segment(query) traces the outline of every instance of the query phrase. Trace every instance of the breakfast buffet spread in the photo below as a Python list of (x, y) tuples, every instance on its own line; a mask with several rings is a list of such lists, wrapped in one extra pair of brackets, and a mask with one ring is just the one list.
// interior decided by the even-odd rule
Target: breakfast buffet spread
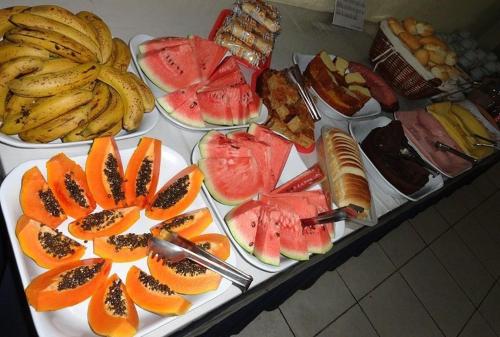
[[(445, 181), (459, 175), (498, 150), (499, 127), (472, 102), (443, 100), (409, 111), (399, 110), (398, 96), (423, 97), (447, 91), (446, 84), (453, 85), (468, 80), (457, 64), (458, 54), (437, 36), (432, 25), (412, 18), (384, 20), (370, 53), (375, 67), (315, 49), (311, 55), (293, 54), (298, 71), (270, 69), (272, 53), (282, 28), (278, 8), (262, 0), (243, 0), (221, 13), (207, 39), (198, 35), (172, 36), (136, 35), (127, 46), (97, 14), (87, 11), (73, 12), (57, 5), (19, 6), (0, 9), (0, 142), (10, 146), (59, 149), (59, 153), (23, 163), (9, 173), (0, 189), (0, 202), (28, 303), (38, 335), (60, 335), (61, 325), (78, 335), (129, 336), (146, 334), (200, 308), (208, 313), (210, 300), (228, 301), (232, 283), (245, 292), (253, 283), (247, 265), (270, 276), (311, 258), (312, 254), (326, 254), (344, 234), (347, 222), (373, 227), (383, 212), (377, 211), (382, 195), (414, 202), (443, 187)], [(420, 77), (414, 92), (398, 84), (390, 65), (392, 55)], [(192, 150), (190, 163), (171, 145), (186, 132), (196, 133), (199, 140)], [(160, 114), (176, 127), (161, 140), (145, 135), (154, 127)], [(70, 144), (82, 146), (88, 154), (77, 156), (64, 149)], [(124, 148), (119, 140), (141, 136), (134, 148)], [(316, 163), (306, 166), (304, 159), (313, 153)], [(380, 41), (389, 41), (391, 48), (380, 51)]]

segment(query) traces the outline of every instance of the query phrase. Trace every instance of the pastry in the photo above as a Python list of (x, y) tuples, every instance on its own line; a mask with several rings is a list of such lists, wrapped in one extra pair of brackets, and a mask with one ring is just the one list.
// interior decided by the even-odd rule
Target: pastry
[(443, 82), (447, 81), (449, 79), (449, 75), (446, 67), (442, 65), (436, 65), (431, 68), (431, 73)]
[(420, 38), (419, 41), (422, 45), (431, 44), (431, 45), (435, 45), (440, 47), (444, 50), (448, 49), (447, 45), (443, 41), (436, 37), (437, 36), (431, 35), (433, 36), (428, 36)]
[(420, 63), (424, 66), (425, 66), (428, 64), (429, 60), (429, 52), (425, 49), (421, 48), (416, 51), (415, 51), (414, 55)]
[(403, 25), (406, 31), (407, 32), (413, 35), (417, 35), (417, 31), (416, 26), (417, 22), (415, 18), (411, 17), (408, 17), (403, 20)]
[(418, 22), (415, 26), (416, 31), (418, 35), (424, 36), (424, 37), (433, 35), (434, 33), (434, 29), (430, 24), (422, 22)]
[(454, 66), (457, 62), (457, 54), (455, 52), (451, 51), (447, 53), (445, 59), (445, 64), (449, 65), (450, 66)]
[(441, 65), (445, 63), (445, 61), (447, 54), (444, 50), (440, 49), (438, 49), (434, 51), (429, 51), (429, 61), (430, 61), (437, 65)]
[(408, 32), (403, 32), (398, 36), (401, 40), (410, 50), (414, 51), (418, 50), (421, 46), (420, 42), (418, 40), (415, 36)]
[(397, 19), (393, 18), (389, 18), (387, 21), (390, 28), (393, 33), (397, 36), (401, 33), (405, 31), (405, 29), (403, 26)]

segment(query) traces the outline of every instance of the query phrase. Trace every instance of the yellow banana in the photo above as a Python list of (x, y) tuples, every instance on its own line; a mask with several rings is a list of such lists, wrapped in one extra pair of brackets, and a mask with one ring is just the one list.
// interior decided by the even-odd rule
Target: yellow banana
[(111, 94), (110, 91), (110, 87), (106, 84), (102, 82), (98, 81), (93, 91), (93, 97), (90, 102), (91, 110), (89, 114), (89, 121), (92, 120), (100, 114), (108, 106), (110, 99)]
[(139, 127), (145, 111), (140, 94), (134, 81), (124, 73), (118, 70), (108, 66), (101, 66), (101, 71), (99, 72), (98, 79), (106, 83), (115, 89), (120, 96), (124, 106), (123, 123), (123, 127), (128, 131), (134, 131)]
[[(113, 136), (117, 135), (122, 129), (122, 122), (121, 120), (117, 122), (117, 123), (107, 130), (99, 134), (98, 137)], [(94, 138), (96, 138), (95, 136)]]
[(82, 11), (76, 14), (79, 18), (86, 22), (89, 26), (93, 28), (98, 44), (100, 48), (102, 59), (101, 63), (106, 63), (110, 57), (112, 52), (113, 43), (112, 42), (112, 35), (110, 30), (107, 24), (99, 17), (93, 13), (86, 11)]
[(6, 103), (9, 90), (7, 83), (19, 76), (23, 74), (29, 73), (37, 70), (42, 67), (43, 63), (42, 59), (33, 57), (22, 57), (6, 62), (0, 66), (0, 124), (2, 123), (5, 115)]
[(149, 87), (135, 74), (130, 72), (126, 73), (135, 83), (137, 85), (138, 91), (141, 96), (145, 112), (149, 112), (153, 110), (155, 103), (155, 99), (153, 94)]
[(68, 37), (83, 45), (96, 55), (97, 58), (100, 62), (101, 58), (100, 51), (98, 45), (90, 38), (86, 35), (72, 27), (57, 21), (37, 15), (23, 12), (15, 14), (10, 17), (10, 21), (18, 27), (34, 30), (43, 31), (53, 31), (59, 33)]
[(27, 8), (29, 7), (26, 6), (12, 6), (14, 7), (9, 7), (1, 9), (0, 10), (0, 37), (1, 37), (8, 31), (15, 27), (9, 20), (9, 17), (13, 14), (18, 13), (22, 11)]
[(116, 48), (112, 47), (111, 54), (108, 59), (104, 64), (104, 65), (109, 66), (113, 66), (115, 58), (116, 58)]
[(69, 111), (87, 103), (92, 99), (92, 92), (84, 90), (77, 89), (58, 94), (47, 98), (39, 99), (34, 106), (31, 107), (29, 115), (25, 121), (22, 131), (24, 131), (35, 128), (68, 112)]
[(0, 132), (10, 135), (18, 134), (22, 129), (23, 126), (26, 119), (29, 115), (31, 107), (36, 103), (37, 99), (35, 98), (25, 97), (14, 95), (12, 95), (9, 100), (6, 107), (6, 113), (3, 125), (0, 129)]
[(63, 139), (64, 142), (69, 142), (92, 139), (98, 136), (103, 132), (107, 130), (122, 120), (123, 114), (123, 104), (118, 93), (114, 89), (110, 89), (110, 100), (108, 106), (104, 109), (105, 110), (92, 120), (87, 123), (84, 127), (79, 128), (68, 134)]
[(58, 117), (46, 123), (39, 126), (20, 133), (19, 136), (23, 141), (34, 143), (47, 143), (57, 139), (63, 137), (77, 127), (86, 121), (90, 107), (87, 103), (69, 111)]
[(44, 61), (41, 69), (24, 76), (25, 77), (39, 75), (56, 72), (66, 70), (74, 67), (78, 65), (79, 64), (66, 58), (55, 58), (57, 59), (52, 59), (46, 60)]
[(122, 71), (123, 72), (127, 71), (129, 65), (131, 60), (131, 54), (130, 50), (127, 45), (124, 41), (118, 38), (113, 38), (112, 43), (113, 41), (113, 49), (116, 51), (114, 57), (113, 67)]
[(54, 5), (40, 5), (38, 6), (34, 6), (24, 11), (30, 13), (54, 20), (71, 27), (77, 30), (86, 35), (96, 44), (98, 44), (98, 40), (95, 32), (91, 26), (85, 21), (68, 10), (64, 8)]
[(8, 86), (11, 91), (21, 96), (38, 97), (43, 97), (55, 95), (60, 92), (82, 87), (83, 86), (95, 80), (99, 73), (99, 66), (94, 63), (85, 63), (72, 68), (56, 72), (23, 78), (15, 79), (9, 82)]
[(97, 58), (95, 54), (83, 45), (59, 33), (52, 31), (40, 31), (15, 28), (5, 34), (5, 38), (13, 42), (24, 43), (46, 49), (54, 54), (64, 57), (79, 63), (96, 62)]
[(7, 43), (0, 46), (0, 63), (4, 63), (16, 58), (27, 56), (38, 57), (44, 59), (49, 59), (50, 55), (49, 51), (42, 48), (37, 47), (24, 44), (19, 44)]

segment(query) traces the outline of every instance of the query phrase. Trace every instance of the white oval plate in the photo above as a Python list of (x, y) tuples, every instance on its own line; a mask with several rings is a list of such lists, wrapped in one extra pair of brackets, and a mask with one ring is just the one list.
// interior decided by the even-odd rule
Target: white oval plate
[(349, 124), (349, 131), (354, 139), (358, 142), (360, 151), (361, 151), (364, 161), (368, 165), (364, 165), (367, 169), (377, 173), (375, 176), (384, 184), (381, 185), (389, 186), (390, 188), (387, 192), (391, 192), (412, 201), (418, 201), (431, 193), (443, 187), (444, 183), (443, 178), (440, 174), (435, 177), (429, 174), (429, 180), (421, 189), (409, 195), (403, 193), (387, 180), (372, 162), (364, 151), (361, 145), (362, 142), (371, 131), (376, 128), (385, 126), (391, 122), (392, 119), (382, 116), (373, 119), (358, 121), (351, 121)]
[[(45, 159), (25, 162), (13, 170), (5, 179), (0, 189), (0, 202), (4, 216), (18, 269), (21, 277), (23, 288), (27, 286), (34, 277), (46, 271), (37, 265), (23, 253), (15, 234), (16, 223), (22, 212), (19, 201), (21, 178), (25, 171), (36, 165), (46, 177)], [(89, 298), (81, 303), (64, 309), (48, 312), (38, 312), (30, 307), (32, 317), (39, 336), (63, 337), (70, 336), (94, 336), (87, 322), (87, 310)], [(168, 147), (162, 146), (161, 168), (158, 184), (158, 189), (170, 178), (188, 165), (180, 154)], [(160, 316), (144, 310), (136, 305), (139, 316), (139, 326), (136, 336), (143, 336), (181, 316)], [(223, 278), (218, 289), (204, 294), (189, 296), (185, 296), (192, 304), (191, 310), (204, 304), (219, 296), (223, 295), (231, 286), (231, 282)], [(124, 282), (128, 269), (134, 264), (148, 273), (147, 258), (128, 263), (113, 263), (110, 275), (117, 273)], [(126, 233), (131, 232), (140, 233), (149, 232), (149, 228), (160, 221), (148, 219), (141, 210), (141, 217)], [(202, 208), (208, 206), (200, 193), (187, 211)], [(203, 233), (224, 233), (215, 216), (213, 222)], [(120, 150), (121, 158), (125, 168), (135, 148)], [(86, 252), (83, 258), (95, 257), (91, 240), (85, 243), (81, 240), (76, 240), (87, 247)], [(230, 245), (230, 257), (225, 261), (236, 267), (237, 265), (234, 248)], [(57, 228), (71, 238), (66, 226), (74, 219), (68, 219)], [(85, 168), (86, 156), (78, 156), (70, 158)], [(206, 306), (205, 312), (211, 311), (211, 306)]]
[[(318, 109), (325, 113), (328, 117), (339, 120), (354, 120), (363, 118), (372, 117), (381, 113), (381, 107), (378, 101), (372, 97), (365, 103), (361, 109), (351, 116), (347, 116), (332, 107), (326, 102), (322, 99), (320, 95), (311, 87), (308, 88), (313, 98)], [(306, 71), (307, 66), (311, 60), (316, 56), (297, 53), (293, 53), (293, 60), (294, 64), (297, 64), (302, 72)], [(329, 55), (333, 59), (336, 55)]]
[[(285, 257), (281, 255), (279, 266), (270, 265), (262, 262), (253, 255), (244, 250), (233, 237), (231, 232), (225, 222), (224, 218), (234, 207), (220, 203), (213, 198), (204, 184), (201, 186), (206, 197), (223, 228), (227, 236), (229, 237), (236, 249), (245, 260), (252, 265), (262, 270), (273, 273), (280, 272), (299, 262)], [(279, 186), (285, 182), (293, 178), (307, 169), (294, 145), (290, 152), (289, 156), (279, 180), (276, 186)], [(344, 236), (345, 228), (345, 221), (341, 221), (334, 223), (334, 238), (331, 242), (336, 242)], [(201, 157), (198, 144), (193, 148), (191, 160), (192, 164), (197, 164)], [(318, 189), (320, 185), (316, 185), (311, 189)], [(337, 206), (332, 205), (334, 209)]]
[[(141, 78), (148, 86), (152, 91), (156, 99), (157, 98), (162, 97), (166, 92), (157, 87), (154, 83), (149, 80), (140, 67), (138, 61), (137, 57), (139, 49), (139, 45), (144, 42), (155, 38), (154, 37), (146, 34), (139, 34), (132, 38), (129, 42), (130, 49), (132, 54), (132, 58), (135, 66)], [(162, 108), (160, 104), (156, 100), (156, 106), (165, 118), (177, 126), (185, 129), (197, 131), (224, 130), (230, 130), (244, 127), (248, 127), (249, 123), (245, 124), (228, 126), (218, 125), (206, 123), (208, 125), (204, 127), (196, 127), (185, 124), (170, 116), (170, 114)], [(261, 103), (261, 109), (258, 117), (249, 122), (264, 123), (267, 119), (268, 115), (268, 111), (265, 105)]]

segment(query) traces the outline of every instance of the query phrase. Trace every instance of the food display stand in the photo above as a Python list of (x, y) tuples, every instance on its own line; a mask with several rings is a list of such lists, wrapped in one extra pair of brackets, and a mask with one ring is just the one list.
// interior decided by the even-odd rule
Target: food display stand
[[(248, 292), (243, 295), (237, 287), (231, 286), (224, 297), (217, 297), (151, 332), (148, 336), (172, 335), (177, 336), (222, 336), (238, 332), (262, 311), (274, 309), (299, 289), (306, 289), (324, 272), (334, 269), (352, 256), (358, 255), (372, 242), (376, 241), (401, 223), (450, 194), (459, 187), (469, 183), (498, 161), (500, 157), (498, 152), (477, 163), (474, 168), (455, 178), (446, 181), (444, 187), (416, 202), (395, 201), (390, 209), (385, 209), (378, 219), (378, 224), (372, 227), (363, 227), (347, 222), (345, 236), (334, 244), (334, 248), (324, 255), (313, 255), (308, 262), (297, 263), (279, 273), (268, 273), (249, 264), (240, 255), (236, 253), (236, 266), (246, 273), (253, 276), (253, 282)], [(114, 34), (126, 41), (139, 34), (149, 34), (153, 36), (183, 36), (194, 34), (206, 37), (220, 11), (231, 6), (232, 1), (145, 1), (139, 4), (136, 0), (116, 1), (61, 1), (60, 5), (75, 11), (88, 10), (96, 13), (105, 19)], [(321, 23), (328, 22), (329, 14), (305, 10), (290, 6), (278, 5), (281, 12), (282, 31), (274, 47), (271, 68), (280, 69), (291, 65), (293, 53), (313, 54), (322, 49), (333, 54), (343, 55), (351, 60), (368, 64), (368, 54), (374, 34), (347, 30)], [(204, 133), (182, 129), (160, 116), (157, 124), (145, 135), (162, 140), (164, 144), (178, 152), (187, 162), (191, 161), (192, 150)], [(24, 315), (19, 319), (25, 323), (27, 335), (36, 334), (5, 230), (1, 223), (2, 249), (6, 254), (1, 258), (7, 262), (16, 282), (15, 289), (4, 289), (0, 296), (6, 308), (12, 300), (18, 302), (24, 309)], [(47, 158), (62, 151), (62, 148), (20, 148), (0, 143), (0, 169), (2, 180), (11, 170), (28, 160)], [(324, 117), (316, 127), (318, 133), (322, 125), (329, 125), (348, 130), (348, 123)], [(64, 147), (64, 152), (70, 156), (85, 155), (89, 150), (89, 145)], [(427, 100), (410, 101), (400, 97), (400, 110), (427, 105)], [(137, 144), (138, 138), (117, 141), (120, 149), (132, 148)], [(302, 158), (308, 167), (316, 162), (314, 154), (303, 154)], [(8, 0), (2, 7), (18, 4)], [(44, 3), (41, 1), (30, 1), (32, 5)]]

